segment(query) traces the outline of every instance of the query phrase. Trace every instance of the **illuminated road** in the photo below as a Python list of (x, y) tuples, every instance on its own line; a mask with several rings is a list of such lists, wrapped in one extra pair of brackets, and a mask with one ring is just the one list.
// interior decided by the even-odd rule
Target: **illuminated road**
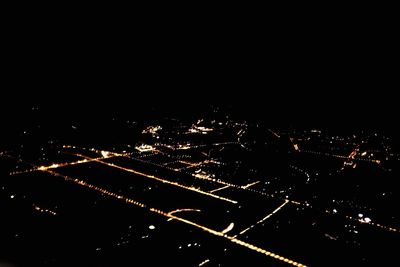
[(178, 221), (196, 228), (218, 237), (226, 239), (238, 245), (248, 249), (283, 262), (290, 264), (294, 266), (304, 267), (305, 265), (275, 253), (269, 251), (247, 242), (243, 241), (232, 236), (227, 235), (222, 231), (218, 231), (183, 218), (174, 215), (170, 212), (165, 212), (153, 207), (149, 207), (145, 204), (136, 200), (124, 196), (119, 194), (114, 193), (108, 190), (93, 185), (81, 180), (61, 174), (49, 169), (40, 170), (46, 172), (54, 176), (62, 178), (65, 180), (90, 189), (125, 202), (132, 205), (145, 209), (151, 212), (170, 219)]
[[(232, 199), (219, 196), (213, 193), (224, 189), (231, 188), (238, 190), (243, 190), (258, 194), (270, 198), (278, 198), (275, 196), (249, 187), (259, 183), (259, 180), (246, 185), (239, 185), (227, 182), (217, 178), (212, 178), (208, 176), (200, 174), (194, 174), (174, 169), (164, 165), (158, 164), (135, 157), (130, 156), (133, 153), (119, 153), (91, 148), (90, 149), (81, 147), (64, 145), (64, 149), (69, 148), (87, 150), (103, 155), (101, 157), (93, 158), (77, 153), (67, 153), (84, 159), (71, 162), (60, 163), (56, 163), (46, 166), (38, 166), (26, 170), (11, 172), (10, 175), (14, 175), (38, 171), (43, 171), (93, 162), (97, 162), (107, 166), (138, 175), (166, 184), (213, 198), (234, 204), (238, 204), (238, 201)], [(124, 157), (141, 162), (170, 170), (176, 172), (183, 173), (191, 176), (196, 179), (205, 180), (214, 183), (219, 184), (223, 186), (207, 192), (195, 187), (182, 185), (176, 182), (170, 181), (163, 178), (148, 174), (129, 168), (122, 167), (115, 164), (103, 161), (105, 159), (117, 157)], [(375, 222), (369, 221), (361, 221), (359, 218), (345, 214), (342, 214), (344, 218), (358, 223), (372, 226), (387, 231), (400, 233), (400, 229)], [(309, 204), (289, 199), (281, 199), (284, 201), (291, 204), (298, 205), (308, 208), (313, 208)], [(349, 156), (340, 156), (328, 154), (329, 156), (340, 157), (341, 159), (348, 160), (349, 158), (354, 159), (356, 153), (355, 151), (357, 148), (351, 152)], [(183, 162), (192, 166), (198, 166), (212, 162), (213, 161), (207, 160), (197, 163)], [(324, 212), (329, 215), (340, 215), (336, 212), (335, 214), (329, 209), (325, 209)], [(305, 151), (306, 153), (310, 153), (310, 151)]]

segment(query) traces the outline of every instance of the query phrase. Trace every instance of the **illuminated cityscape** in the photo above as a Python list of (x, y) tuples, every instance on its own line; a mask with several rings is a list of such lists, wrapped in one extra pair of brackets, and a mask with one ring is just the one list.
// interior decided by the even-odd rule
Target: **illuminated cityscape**
[[(0, 162), (1, 170), (0, 199), (3, 224), (0, 236), (6, 246), (1, 250), (0, 263), (6, 266), (127, 266), (145, 262), (149, 266), (154, 266), (161, 260), (166, 266), (236, 266), (239, 261), (248, 266), (366, 266), (397, 261), (395, 252), (400, 240), (400, 214), (397, 204), (399, 190), (396, 184), (399, 171), (400, 152), (394, 139), (381, 131), (347, 129), (339, 131), (314, 127), (271, 127), (267, 121), (260, 122), (247, 118), (231, 116), (228, 112), (212, 107), (209, 113), (184, 116), (157, 114), (150, 116), (110, 116), (91, 121), (76, 118), (50, 121), (42, 115), (35, 115), (32, 124), (19, 128), (12, 144), (0, 147)], [(36, 114), (40, 108), (34, 106), (30, 112)]]

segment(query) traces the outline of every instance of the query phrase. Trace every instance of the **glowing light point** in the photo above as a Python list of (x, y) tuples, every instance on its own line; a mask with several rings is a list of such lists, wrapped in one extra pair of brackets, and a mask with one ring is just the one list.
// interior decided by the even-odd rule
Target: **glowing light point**
[(148, 152), (153, 151), (156, 149), (150, 145), (142, 144), (143, 145), (137, 146), (134, 148), (140, 152)]
[(107, 158), (110, 154), (110, 152), (106, 151), (101, 151), (101, 155), (105, 158)]
[(150, 230), (154, 230), (155, 228), (155, 226), (154, 225), (150, 225), (149, 228)]

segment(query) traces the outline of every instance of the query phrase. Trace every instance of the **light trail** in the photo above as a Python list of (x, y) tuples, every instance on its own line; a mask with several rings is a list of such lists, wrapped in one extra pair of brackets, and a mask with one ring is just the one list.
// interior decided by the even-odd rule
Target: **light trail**
[(206, 159), (206, 160), (201, 161), (196, 163), (192, 163), (187, 161), (182, 160), (178, 160), (167, 164), (163, 164), (163, 166), (166, 166), (173, 163), (178, 162), (184, 164), (188, 165), (180, 168), (174, 169), (180, 171), (202, 166), (203, 165), (211, 163), (218, 165), (221, 165), (221, 162), (215, 161), (211, 159), (211, 160)]
[(270, 129), (267, 130), (271, 133), (275, 136), (275, 137), (280, 138), (280, 135), (279, 134), (275, 132)]
[(34, 204), (33, 205), (34, 210), (39, 211), (37, 212), (45, 213), (55, 216), (57, 215), (57, 213), (53, 211), (48, 209), (44, 209)]
[(182, 144), (174, 146), (158, 143), (153, 146), (157, 147), (164, 147), (173, 150), (173, 151), (178, 150), (182, 150), (195, 149), (212, 146), (232, 145), (239, 145), (239, 142), (220, 142), (222, 143), (217, 143), (198, 145), (186, 144), (182, 145)]
[(102, 151), (102, 157), (95, 158), (91, 159), (84, 159), (71, 162), (58, 163), (54, 163), (50, 165), (46, 166), (42, 166), (34, 167), (35, 168), (19, 171), (11, 172), (10, 175), (16, 175), (21, 174), (38, 171), (42, 171), (50, 169), (56, 169), (62, 167), (77, 165), (87, 163), (93, 162), (101, 159), (105, 159), (109, 158), (118, 157), (122, 156), (122, 154), (114, 153), (106, 151)]
[(156, 176), (147, 174), (133, 169), (127, 168), (103, 161), (100, 159), (91, 158), (80, 154), (74, 154), (74, 155), (103, 164), (126, 172), (133, 173), (137, 175), (145, 177), (149, 179), (155, 180), (160, 182), (187, 190), (191, 191), (208, 196), (214, 198), (235, 204), (237, 204), (237, 201), (227, 198), (223, 197), (207, 192), (201, 190), (194, 187), (190, 187), (174, 182), (157, 177)]
[(234, 227), (234, 223), (233, 222), (229, 224), (222, 232), (224, 234), (225, 234), (231, 231)]
[(142, 158), (146, 158), (156, 155), (160, 154), (164, 154), (163, 152), (156, 150), (155, 151), (147, 154), (140, 155), (139, 157)]
[(271, 252), (262, 248), (256, 246), (252, 244), (227, 235), (222, 232), (206, 227), (196, 223), (189, 220), (174, 216), (157, 209), (153, 208), (149, 208), (150, 211), (154, 212), (163, 216), (166, 216), (181, 222), (192, 226), (202, 230), (211, 234), (228, 240), (234, 243), (267, 256), (268, 256), (295, 266), (305, 267), (305, 265), (294, 261), (287, 258)]
[(208, 164), (209, 162), (208, 160), (200, 161), (202, 162), (192, 163), (187, 161), (181, 160), (177, 161), (183, 164), (184, 164), (188, 165), (180, 168), (178, 169), (180, 170), (187, 169), (201, 166), (205, 164)]
[(301, 153), (308, 153), (313, 154), (322, 155), (330, 157), (340, 158), (341, 159), (346, 159), (344, 160), (348, 159), (348, 156), (339, 155), (333, 154), (322, 152), (306, 150), (301, 150)]
[[(168, 213), (170, 215), (175, 214), (173, 213), (188, 212), (192, 211), (197, 212), (201, 212), (201, 210), (199, 209), (192, 209), (188, 208), (186, 209), (177, 209)], [(170, 218), (166, 221), (171, 221), (172, 219)]]
[(253, 228), (257, 225), (264, 222), (265, 221), (276, 213), (286, 205), (290, 202), (288, 200), (284, 200), (286, 201), (266, 216), (258, 221), (254, 224), (241, 231), (240, 233), (234, 236), (235, 237), (236, 237), (245, 233)]
[(208, 259), (205, 260), (198, 264), (200, 265), (198, 265), (199, 267), (204, 265), (208, 263), (209, 262), (211, 261)]
[[(217, 183), (222, 185), (227, 186), (226, 188), (231, 187), (239, 190), (243, 190), (251, 192), (270, 198), (277, 199), (281, 199), (275, 195), (266, 193), (259, 190), (252, 189), (245, 186), (235, 184), (226, 182), (220, 179), (213, 178), (203, 175), (193, 174), (188, 172), (182, 172), (184, 173), (193, 177), (196, 179), (206, 180), (213, 183)], [(125, 154), (121, 156), (125, 157), (162, 168), (166, 168), (172, 171), (183, 173), (179, 170), (177, 170), (157, 164), (152, 162), (141, 160)], [(394, 227), (385, 226), (381, 224), (368, 222), (364, 222), (362, 223), (367, 224), (389, 231), (396, 232), (400, 233), (400, 229), (392, 228)], [(307, 203), (305, 203), (289, 199), (283, 199), (281, 200), (288, 201), (292, 204), (302, 206), (306, 208), (314, 208)], [(358, 219), (347, 215), (342, 215), (346, 218), (349, 219), (360, 222)], [(326, 213), (330, 213), (330, 210), (327, 209), (323, 211)], [(348, 157), (343, 156), (344, 159), (347, 159)], [(309, 177), (308, 173), (305, 173), (307, 175), (308, 179)], [(225, 188), (221, 187), (220, 190), (225, 189)]]
[[(353, 153), (348, 156), (346, 156), (334, 154), (323, 152), (314, 151), (306, 150), (301, 150), (298, 152), (302, 153), (306, 153), (318, 155), (322, 155), (324, 156), (337, 158), (345, 160), (349, 160), (350, 159), (353, 161), (367, 162), (371, 163), (380, 164), (380, 162), (379, 160), (367, 159), (358, 157), (356, 158)], [(352, 158), (353, 157), (355, 158)]]
[[(93, 148), (90, 149), (86, 148), (81, 148), (74, 146), (63, 145), (63, 148), (67, 148), (82, 149), (100, 153), (104, 156), (103, 157), (93, 158), (88, 157), (80, 154), (70, 153), (71, 154), (79, 157), (83, 157), (85, 159), (72, 162), (60, 163), (54, 164), (47, 166), (43, 166), (35, 167), (31, 169), (21, 171), (11, 172), (10, 175), (16, 175), (30, 172), (39, 171), (44, 171), (50, 169), (54, 169), (62, 167), (92, 162), (98, 162), (115, 168), (119, 168), (129, 172), (133, 172), (139, 175), (148, 177), (149, 178), (158, 179), (156, 177), (149, 175), (130, 169), (121, 167), (111, 163), (100, 161), (103, 159), (115, 157), (124, 157), (160, 167), (162, 167), (162, 165), (157, 164), (137, 158), (129, 156), (129, 153), (121, 154), (102, 150), (98, 150)], [(218, 182), (217, 179), (207, 178), (209, 177), (203, 176), (199, 177), (191, 175), (192, 176), (200, 179)], [(236, 204), (238, 201), (231, 200), (221, 197), (217, 196), (217, 197)], [(176, 185), (180, 184), (166, 180), (161, 179), (162, 181)], [(190, 187), (182, 186), (186, 189), (193, 191), (196, 188)], [(215, 197), (216, 195), (207, 192), (201, 191), (205, 194)], [(177, 171), (177, 170), (170, 168), (166, 168), (172, 170)], [(188, 164), (193, 164), (188, 162), (182, 162)]]
[(220, 187), (210, 191), (208, 192), (213, 193), (215, 192), (218, 191), (225, 189), (229, 187), (229, 185), (225, 185), (225, 186)]
[(247, 242), (240, 240), (235, 237), (229, 236), (220, 231), (215, 230), (186, 219), (179, 217), (163, 211), (156, 208), (150, 207), (145, 204), (135, 200), (99, 187), (88, 183), (84, 181), (61, 174), (49, 169), (46, 169), (42, 172), (46, 172), (54, 176), (62, 178), (66, 181), (69, 181), (81, 186), (98, 192), (104, 195), (115, 198), (129, 204), (145, 209), (149, 211), (160, 215), (180, 222), (194, 227), (215, 236), (223, 238), (241, 246), (269, 257), (275, 258), (277, 260), (290, 264), (294, 266), (305, 267), (305, 265), (301, 263), (297, 262), (285, 257), (281, 256)]
[(244, 186), (241, 187), (244, 189), (246, 189), (250, 187), (259, 183), (261, 182), (259, 181), (255, 181), (257, 182), (250, 183)]
[(221, 143), (216, 143), (200, 145), (190, 145), (189, 149), (190, 148), (191, 149), (195, 148), (195, 149), (204, 147), (215, 146), (232, 145), (237, 145), (240, 143), (236, 142), (219, 142)]
[[(120, 154), (112, 152), (114, 156), (120, 156), (135, 160), (141, 162), (170, 170), (175, 172), (184, 173), (193, 177), (196, 179), (206, 180), (210, 182), (215, 183), (234, 188), (240, 190), (245, 190), (251, 192), (270, 198), (281, 199), (272, 194), (270, 194), (257, 190), (249, 188), (244, 188), (247, 186), (243, 186), (226, 182), (222, 180), (201, 175), (197, 176), (193, 174), (188, 172), (184, 172), (158, 164), (148, 161), (137, 158), (131, 156), (130, 153)], [(400, 233), (400, 229), (388, 226), (383, 225), (378, 223), (368, 222), (360, 222), (358, 218), (356, 218), (343, 214), (342, 215), (344, 218), (355, 221), (359, 223), (367, 224), (371, 226), (379, 228), (383, 230)], [(333, 155), (331, 154), (311, 151), (303, 150), (302, 149), (301, 153), (325, 154), (329, 156), (335, 156), (342, 159), (348, 159), (348, 156)], [(314, 208), (308, 204), (293, 200), (287, 199), (291, 204), (298, 205), (302, 206), (306, 208)], [(93, 148), (82, 148), (74, 146), (63, 146), (64, 148), (68, 147), (69, 148), (82, 149), (96, 152), (101, 153), (102, 150), (98, 150)], [(331, 215), (331, 210), (326, 209), (322, 211)], [(356, 158), (355, 160), (365, 161), (364, 159), (360, 159)], [(224, 188), (220, 188), (221, 191)], [(38, 170), (38, 168), (35, 169)], [(212, 191), (209, 192), (212, 193)]]
[(192, 209), (188, 208), (186, 209), (177, 209), (168, 213), (168, 214), (172, 215), (171, 214), (182, 212), (194, 211), (195, 212), (201, 212), (201, 210), (199, 209)]
[(363, 219), (353, 217), (351, 216), (346, 215), (345, 218), (355, 221), (356, 221), (362, 224), (367, 224), (386, 230), (392, 232), (396, 232), (400, 233), (400, 230), (392, 227), (387, 226), (377, 223), (371, 222), (373, 221), (368, 222), (361, 220)]

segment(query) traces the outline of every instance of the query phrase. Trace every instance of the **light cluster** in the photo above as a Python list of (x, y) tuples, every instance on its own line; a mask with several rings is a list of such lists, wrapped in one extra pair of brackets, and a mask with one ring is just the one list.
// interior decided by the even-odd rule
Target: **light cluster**
[(42, 213), (45, 213), (55, 216), (57, 215), (57, 213), (51, 210), (42, 208), (34, 204), (33, 205), (34, 210)]

